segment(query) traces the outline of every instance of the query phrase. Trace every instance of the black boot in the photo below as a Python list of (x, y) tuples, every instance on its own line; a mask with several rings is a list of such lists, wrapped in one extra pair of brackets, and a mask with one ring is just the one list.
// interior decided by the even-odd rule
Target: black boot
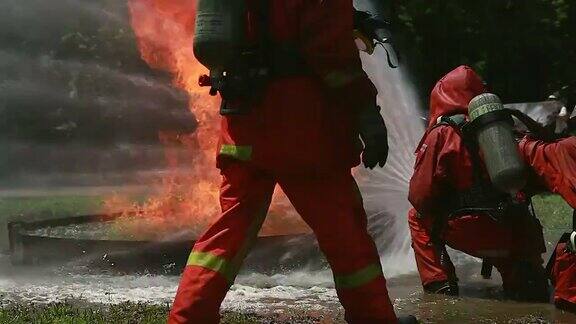
[(455, 283), (451, 283), (448, 281), (436, 281), (438, 282), (433, 282), (424, 286), (424, 290), (426, 293), (437, 294), (441, 294), (451, 296), (458, 296), (459, 294), (459, 289), (457, 284)]
[(398, 317), (398, 324), (419, 324), (419, 322), (415, 316), (410, 315), (408, 316), (402, 316)]
[(535, 265), (527, 262), (517, 262), (515, 271), (516, 281), (515, 285), (503, 285), (505, 297), (512, 300), (528, 302), (538, 302), (547, 303), (550, 299), (550, 289), (548, 279), (545, 271), (543, 267), (539, 265)]

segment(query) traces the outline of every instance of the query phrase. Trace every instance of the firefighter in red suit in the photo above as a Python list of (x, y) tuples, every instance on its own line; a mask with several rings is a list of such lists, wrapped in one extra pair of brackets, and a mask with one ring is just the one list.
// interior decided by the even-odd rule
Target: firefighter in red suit
[(292, 47), (305, 64), (283, 71), (281, 66), (274, 67), (278, 74), (267, 83), (258, 101), (249, 103), (248, 114), (223, 116), (217, 162), (222, 174), (220, 197), (222, 213), (215, 223), (198, 239), (188, 259), (169, 318), (169, 323), (218, 323), (219, 309), (264, 221), (276, 184), (280, 185), (297, 210), (313, 231), (332, 269), (338, 296), (345, 310), (345, 318), (350, 323), (398, 323), (388, 294), (377, 249), (367, 230), (367, 219), (359, 191), (350, 170), (360, 162), (360, 152), (365, 166), (372, 168), (385, 163), (388, 150), (386, 128), (376, 105), (376, 91), (362, 68), (353, 37), (353, 8), (351, 0), (269, 0), (267, 33), (274, 48)]
[[(547, 287), (541, 255), (545, 250), (541, 226), (537, 219), (529, 213), (528, 207), (512, 209), (506, 212), (503, 218), (497, 220), (484, 213), (459, 215), (450, 218), (463, 202), (474, 208), (477, 201), (496, 200), (500, 199), (491, 187), (480, 155), (465, 143), (458, 125), (467, 120), (468, 104), (474, 97), (486, 91), (483, 81), (470, 67), (460, 66), (443, 77), (432, 90), (428, 128), (417, 149), (414, 173), (410, 182), (409, 199), (414, 208), (409, 211), (409, 226), (419, 274), (425, 291), (453, 295), (458, 295), (458, 285), (454, 267), (446, 251), (445, 245), (484, 260), (496, 267), (502, 276), (505, 294), (513, 298), (547, 301)], [(520, 193), (518, 199), (526, 199)], [(474, 157), (481, 161), (475, 163)]]
[[(576, 136), (571, 136), (548, 142), (526, 136), (520, 143), (519, 147), (524, 159), (533, 171), (535, 182), (543, 185), (545, 191), (560, 194), (572, 208), (576, 210)], [(557, 306), (576, 312), (576, 211), (573, 217), (573, 225), (572, 232), (565, 233), (556, 247), (550, 260), (547, 268), (554, 287), (554, 301)]]

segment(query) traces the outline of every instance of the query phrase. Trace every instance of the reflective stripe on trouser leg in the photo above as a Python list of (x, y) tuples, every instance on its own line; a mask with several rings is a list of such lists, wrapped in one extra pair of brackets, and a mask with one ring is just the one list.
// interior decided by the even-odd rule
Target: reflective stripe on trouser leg
[(235, 277), (265, 218), (275, 185), (273, 178), (239, 162), (229, 164), (222, 171), (224, 178), (221, 190), (221, 204), (223, 212), (216, 222), (198, 239), (189, 258), (170, 314), (169, 323), (218, 323), (220, 305)]
[(347, 274), (334, 274), (335, 285), (337, 289), (346, 289), (357, 288), (367, 284), (378, 277), (383, 275), (380, 263), (379, 262), (368, 265), (364, 268), (357, 271), (353, 273)]
[(246, 234), (246, 238), (241, 244), (241, 246), (236, 254), (229, 261), (225, 258), (209, 252), (199, 251), (193, 250), (188, 259), (187, 266), (196, 266), (211, 270), (220, 274), (232, 285), (238, 273), (243, 261), (257, 238), (259, 232), (266, 217), (270, 201), (267, 201), (261, 210), (255, 212), (256, 215), (254, 220), (251, 224)]
[(207, 252), (192, 251), (189, 257), (187, 262), (187, 266), (197, 266), (214, 271), (219, 273), (229, 282), (233, 282), (236, 275), (236, 269), (234, 269), (230, 262), (223, 258), (211, 253)]
[(346, 318), (349, 323), (395, 323), (397, 320), (387, 292), (386, 282), (382, 273), (378, 254), (374, 243), (367, 231), (367, 219), (363, 207), (362, 200), (355, 182), (349, 172), (335, 171), (334, 173), (319, 175), (315, 177), (294, 177), (279, 179), (282, 188), (300, 214), (316, 234), (320, 247), (331, 265), (339, 298), (346, 312)]

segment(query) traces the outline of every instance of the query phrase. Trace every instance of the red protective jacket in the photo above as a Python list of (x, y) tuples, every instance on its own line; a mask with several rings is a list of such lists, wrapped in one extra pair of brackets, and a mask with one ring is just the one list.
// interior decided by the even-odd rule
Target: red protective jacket
[(273, 80), (268, 86), (261, 101), (252, 108), (252, 112), (245, 116), (228, 116), (223, 118), (219, 154), (220, 165), (231, 157), (251, 162), (265, 169), (286, 173), (290, 173), (296, 170), (336, 167), (349, 168), (359, 163), (359, 148), (355, 114), (358, 109), (375, 102), (376, 90), (362, 69), (357, 49), (349, 31), (353, 30), (353, 8), (351, 0), (271, 0), (271, 36), (276, 43), (290, 43), (297, 46), (312, 72), (297, 76)]
[(560, 194), (571, 207), (576, 209), (576, 136), (571, 136), (552, 143), (548, 143), (536, 140), (526, 137), (520, 141), (519, 147), (524, 159), (534, 172), (538, 181), (544, 184), (547, 190), (554, 193)]
[(410, 182), (409, 199), (415, 209), (420, 213), (434, 215), (446, 205), (446, 197), (455, 191), (469, 189), (473, 182), (473, 170), (471, 156), (465, 148), (460, 136), (454, 128), (449, 126), (435, 126), (439, 117), (460, 114), (467, 114), (467, 106), (471, 99), (484, 92), (485, 88), (481, 79), (470, 67), (461, 66), (448, 74), (437, 83), (431, 94), (429, 126), (417, 149), (417, 157), (413, 175)]

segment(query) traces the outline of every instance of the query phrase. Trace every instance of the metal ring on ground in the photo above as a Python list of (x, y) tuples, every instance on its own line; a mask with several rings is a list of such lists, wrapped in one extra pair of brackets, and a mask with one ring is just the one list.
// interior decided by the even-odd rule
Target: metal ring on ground
[[(65, 237), (55, 237), (37, 232), (41, 229), (85, 224), (109, 222), (119, 219), (124, 214), (116, 213), (66, 217), (49, 220), (26, 222), (10, 222), (8, 226), (11, 260), (14, 265), (31, 265), (40, 266), (72, 263), (86, 266), (93, 271), (113, 271), (121, 273), (146, 273), (179, 274), (183, 268), (191, 248), (194, 243), (193, 239), (182, 239), (171, 241), (133, 240)], [(262, 236), (258, 238), (253, 251), (247, 260), (247, 266), (261, 272), (272, 272), (289, 268), (302, 266), (319, 257), (319, 252), (314, 237), (308, 234)]]

